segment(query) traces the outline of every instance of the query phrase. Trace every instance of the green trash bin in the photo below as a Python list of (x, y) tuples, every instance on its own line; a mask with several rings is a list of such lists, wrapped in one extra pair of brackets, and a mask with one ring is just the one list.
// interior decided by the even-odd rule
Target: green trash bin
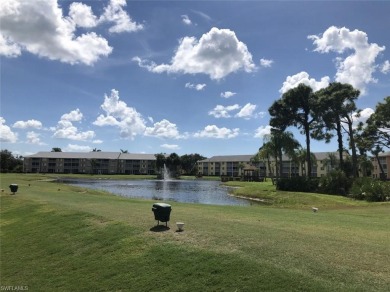
[(15, 194), (16, 193), (18, 189), (18, 185), (16, 184), (11, 184), (9, 187), (12, 193)]
[(155, 220), (157, 220), (157, 225), (159, 225), (159, 222), (165, 222), (167, 227), (167, 223), (170, 219), (170, 215), (171, 211), (172, 210), (171, 205), (164, 203), (154, 203), (152, 209), (152, 210), (154, 214)]

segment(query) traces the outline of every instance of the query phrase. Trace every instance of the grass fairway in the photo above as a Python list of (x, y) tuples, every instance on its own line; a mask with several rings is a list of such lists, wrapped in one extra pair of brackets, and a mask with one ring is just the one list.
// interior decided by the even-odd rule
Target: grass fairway
[[(153, 201), (128, 199), (103, 193), (50, 182), (42, 175), (7, 175), (1, 174), (1, 234), (1, 287), (27, 286), (30, 291), (390, 291), (390, 205), (386, 203), (378, 204), (359, 202), (346, 203), (333, 201), (315, 214), (302, 202), (290, 208), (269, 207), (256, 204), (246, 207), (198, 205), (172, 202), (172, 212), (168, 230), (157, 232), (153, 228), (155, 223), (151, 209)], [(19, 189), (16, 195), (10, 195), (8, 185), (12, 183), (18, 183)], [(176, 232), (175, 221), (182, 221), (186, 223), (184, 232)]]

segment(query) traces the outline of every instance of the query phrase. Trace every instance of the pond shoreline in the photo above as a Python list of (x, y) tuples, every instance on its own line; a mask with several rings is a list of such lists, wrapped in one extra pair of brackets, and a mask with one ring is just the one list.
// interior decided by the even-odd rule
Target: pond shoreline
[(73, 177), (69, 178), (59, 178), (57, 182), (85, 188), (106, 191), (119, 196), (132, 198), (145, 199), (158, 199), (164, 201), (173, 201), (185, 203), (195, 203), (213, 205), (230, 205), (249, 206), (251, 201), (256, 201), (245, 197), (232, 196), (229, 191), (230, 187), (220, 183), (219, 181), (205, 180), (161, 180), (153, 179), (127, 180), (93, 179), (76, 178)]

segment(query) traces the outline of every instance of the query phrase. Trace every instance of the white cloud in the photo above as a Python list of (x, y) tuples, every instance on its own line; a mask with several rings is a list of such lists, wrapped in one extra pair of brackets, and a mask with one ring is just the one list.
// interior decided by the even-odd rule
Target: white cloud
[(31, 144), (40, 145), (46, 145), (45, 143), (41, 142), (40, 138), (40, 134), (33, 131), (30, 131), (26, 133), (27, 143)]
[(209, 113), (208, 114), (215, 117), (216, 118), (229, 118), (231, 117), (230, 112), (236, 110), (240, 109), (240, 106), (237, 104), (236, 104), (229, 106), (217, 105), (213, 110), (209, 111)]
[(390, 72), (390, 64), (389, 60), (387, 60), (382, 64), (381, 68), (381, 72), (384, 74), (388, 74), (386, 73)]
[(129, 138), (133, 140), (138, 134), (143, 134), (146, 128), (145, 121), (140, 113), (138, 113), (136, 109), (130, 107), (124, 102), (120, 100), (119, 93), (117, 90), (113, 89), (112, 88), (110, 96), (105, 95), (103, 104), (101, 106), (106, 115), (101, 114), (96, 120), (93, 124), (99, 126), (114, 126), (119, 128), (121, 137), (125, 138)]
[(16, 57), (18, 57), (20, 54), (21, 56), (21, 47), (17, 44), (15, 44), (9, 37), (1, 35), (1, 29), (0, 31), (0, 55), (2, 55), (9, 58)]
[(195, 138), (208, 138), (225, 139), (229, 139), (237, 137), (239, 133), (239, 128), (229, 129), (224, 127), (220, 128), (219, 128), (215, 125), (208, 125), (203, 130), (196, 133), (194, 135)]
[(193, 22), (189, 19), (188, 15), (181, 15), (182, 19), (182, 22), (187, 25), (191, 25), (192, 23)]
[(125, 0), (111, 0), (108, 6), (105, 7), (103, 15), (99, 18), (99, 22), (113, 22), (116, 24), (110, 28), (109, 32), (113, 33), (130, 32), (134, 32), (143, 29), (143, 25), (132, 21), (131, 17), (127, 13), (123, 8), (127, 5)]
[(56, 0), (38, 1), (10, 0), (2, 0), (0, 7), (0, 20), (1, 24), (0, 33), (0, 52), (6, 56), (14, 57), (20, 55), (22, 49), (36, 55), (50, 59), (72, 64), (83, 63), (87, 65), (91, 65), (97, 61), (102, 56), (107, 56), (112, 52), (112, 48), (108, 44), (107, 40), (93, 32), (83, 34), (76, 36), (76, 22), (70, 17), (64, 17), (62, 10)]
[(273, 60), (263, 59), (264, 58), (260, 59), (260, 65), (263, 67), (267, 68), (271, 67), (274, 61)]
[(198, 91), (199, 91), (203, 90), (206, 86), (206, 84), (196, 84), (186, 83), (185, 86), (185, 88), (194, 89)]
[(0, 117), (0, 142), (5, 143), (16, 143), (18, 139), (18, 137), (17, 133), (12, 132), (11, 128), (9, 126), (5, 125), (6, 120), (2, 117)]
[(160, 147), (165, 148), (171, 150), (177, 150), (182, 149), (178, 146), (180, 145), (170, 144), (164, 144), (160, 145)]
[(77, 2), (72, 2), (69, 8), (69, 14), (70, 18), (74, 21), (77, 26), (89, 28), (94, 27), (97, 25), (97, 17), (94, 15), (90, 6)]
[(145, 130), (145, 136), (153, 136), (163, 138), (180, 138), (180, 135), (178, 130), (176, 124), (172, 123), (165, 119), (162, 120), (162, 121), (155, 123), (153, 127), (147, 127)]
[(206, 74), (212, 79), (220, 79), (234, 72), (241, 70), (248, 72), (253, 72), (256, 68), (252, 61), (252, 55), (248, 50), (246, 45), (238, 40), (234, 31), (227, 29), (219, 29), (214, 27), (209, 32), (205, 34), (198, 40), (194, 37), (185, 37), (181, 39), (178, 47), (172, 59), (171, 64), (165, 64), (157, 65), (153, 63), (135, 56), (132, 60), (138, 62), (139, 67), (143, 67), (152, 72), (157, 73), (161, 73), (165, 72), (170, 73), (197, 74), (201, 73)]
[(53, 137), (57, 138), (74, 140), (79, 141), (85, 141), (93, 139), (95, 135), (94, 131), (90, 131), (80, 132), (73, 124), (73, 122), (78, 122), (82, 120), (83, 114), (77, 109), (63, 115), (57, 125), (54, 132)]
[(71, 122), (78, 122), (82, 120), (83, 116), (83, 115), (78, 108), (77, 109), (65, 114), (61, 116), (61, 120), (63, 120)]
[(234, 116), (246, 119), (254, 118), (258, 116), (257, 115), (255, 112), (257, 106), (250, 103), (248, 103)]
[(88, 146), (77, 145), (75, 144), (68, 144), (67, 148), (66, 146), (64, 150), (64, 151), (69, 152), (91, 152), (92, 150), (92, 148)]
[(42, 127), (42, 123), (39, 121), (32, 119), (31, 120), (23, 121), (18, 121), (14, 123), (12, 127), (15, 128), (25, 129), (30, 128), (41, 129)]
[(307, 37), (312, 40), (316, 48), (313, 50), (322, 53), (337, 52), (339, 55), (349, 51), (353, 51), (350, 55), (344, 59), (340, 57), (336, 58), (337, 64), (337, 71), (335, 81), (342, 83), (347, 83), (360, 90), (363, 94), (365, 93), (366, 85), (373, 82), (376, 82), (372, 75), (376, 70), (377, 65), (375, 63), (376, 58), (381, 52), (385, 50), (385, 46), (381, 47), (375, 43), (368, 43), (368, 38), (365, 32), (357, 30), (351, 31), (347, 28), (339, 28), (331, 25), (321, 36), (313, 35)]
[(237, 94), (235, 92), (227, 91), (225, 92), (223, 92), (219, 95), (224, 98), (229, 98)]
[(240, 110), (239, 112), (234, 115), (234, 117), (239, 118), (249, 119), (253, 118), (262, 117), (265, 115), (261, 112), (257, 113), (255, 111), (257, 107), (257, 106), (250, 103), (247, 103), (245, 106), (241, 107), (240, 105), (236, 104), (228, 106), (218, 105), (212, 110), (208, 112), (208, 114), (215, 117), (216, 118), (230, 118), (232, 117), (231, 112), (235, 111)]
[(272, 127), (268, 125), (266, 126), (260, 126), (260, 127), (256, 129), (254, 137), (257, 138), (262, 138), (266, 135), (272, 134), (271, 133), (271, 131)]
[(371, 108), (365, 108), (359, 113), (359, 117), (356, 112), (352, 115), (353, 121), (353, 128), (357, 128), (358, 124), (361, 122), (364, 124), (367, 120), (375, 111)]
[(292, 76), (288, 76), (283, 84), (282, 88), (278, 91), (282, 94), (293, 88), (297, 87), (298, 85), (302, 83), (312, 88), (314, 92), (326, 87), (329, 85), (330, 79), (328, 76), (322, 77), (320, 81), (316, 81), (314, 78), (310, 78), (309, 74), (306, 72), (302, 71), (302, 72), (296, 74)]

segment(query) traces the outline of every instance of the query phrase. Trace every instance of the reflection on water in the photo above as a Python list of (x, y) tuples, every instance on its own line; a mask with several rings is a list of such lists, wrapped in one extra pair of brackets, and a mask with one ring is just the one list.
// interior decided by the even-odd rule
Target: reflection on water
[(228, 195), (228, 188), (221, 186), (219, 181), (185, 180), (111, 180), (73, 180), (67, 182), (73, 185), (79, 186), (92, 189), (104, 190), (121, 196), (135, 198), (141, 198), (157, 200), (166, 200), (189, 203), (195, 203), (219, 205), (250, 205), (249, 200), (239, 199)]

